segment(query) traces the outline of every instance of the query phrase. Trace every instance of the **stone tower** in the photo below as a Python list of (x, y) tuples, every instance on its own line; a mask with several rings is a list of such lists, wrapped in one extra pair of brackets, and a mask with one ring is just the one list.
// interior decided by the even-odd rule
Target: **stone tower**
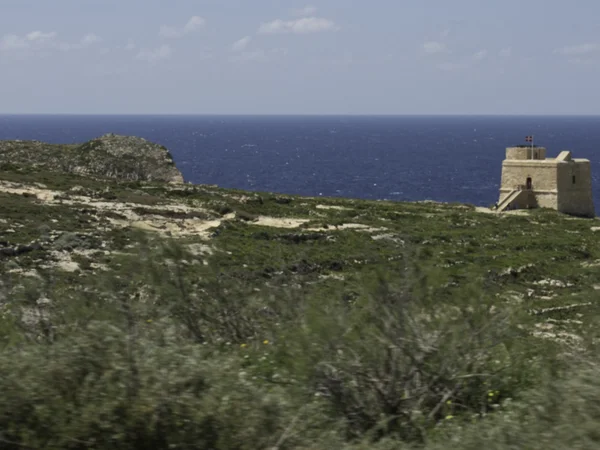
[(502, 175), (499, 200), (497, 210), (519, 209), (541, 207), (554, 209), (567, 214), (588, 217), (594, 217), (595, 213), (592, 195), (592, 191), (590, 161), (586, 159), (572, 159), (570, 151), (563, 151), (555, 158), (546, 158), (546, 151), (544, 147), (519, 146), (506, 148), (506, 157), (502, 165)]

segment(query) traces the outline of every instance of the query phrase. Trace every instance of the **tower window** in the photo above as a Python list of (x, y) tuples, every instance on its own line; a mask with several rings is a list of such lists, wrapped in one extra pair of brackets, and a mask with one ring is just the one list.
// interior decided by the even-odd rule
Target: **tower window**
[(576, 177), (574, 174), (572, 177), (572, 183), (575, 184), (576, 184)]

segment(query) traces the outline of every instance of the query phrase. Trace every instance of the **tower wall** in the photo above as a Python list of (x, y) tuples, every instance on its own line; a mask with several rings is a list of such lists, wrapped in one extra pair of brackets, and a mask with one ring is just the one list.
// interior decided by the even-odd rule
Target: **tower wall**
[(531, 178), (533, 190), (552, 191), (556, 191), (558, 187), (557, 171), (556, 168), (557, 163), (552, 160), (541, 161), (529, 160), (504, 160), (502, 167), (502, 172), (501, 189), (507, 189), (512, 190), (527, 183), (527, 178)]
[(594, 217), (595, 213), (592, 193), (591, 170), (589, 159), (572, 159), (570, 151), (564, 151), (556, 158), (546, 158), (546, 149), (542, 147), (510, 147), (506, 149), (506, 159), (503, 161), (499, 204), (515, 191), (528, 191), (528, 195), (522, 194), (516, 196), (513, 206), (520, 208), (541, 207), (555, 209), (564, 213), (581, 216)]
[(595, 217), (595, 212), (592, 193), (591, 168), (589, 160), (573, 160), (558, 163), (557, 167), (558, 181), (558, 210), (564, 213), (588, 217)]
[(502, 176), (500, 192), (500, 202), (515, 189), (526, 188), (527, 179), (531, 177), (532, 185), (532, 189), (535, 193), (535, 205), (534, 206), (557, 209), (558, 205), (558, 181), (557, 176), (556, 163), (551, 160), (541, 161), (529, 160), (504, 160), (502, 167)]
[(506, 148), (506, 160), (542, 160), (546, 159), (546, 148), (542, 147), (533, 147), (533, 149), (529, 146), (520, 146), (518, 147), (510, 147)]

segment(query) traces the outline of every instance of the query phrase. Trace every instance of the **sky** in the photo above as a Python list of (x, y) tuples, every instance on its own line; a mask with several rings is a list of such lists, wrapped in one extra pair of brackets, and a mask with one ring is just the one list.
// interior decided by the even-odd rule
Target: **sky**
[(0, 114), (401, 114), (553, 114), (600, 115), (600, 0), (585, 0), (299, 0), (0, 0)]

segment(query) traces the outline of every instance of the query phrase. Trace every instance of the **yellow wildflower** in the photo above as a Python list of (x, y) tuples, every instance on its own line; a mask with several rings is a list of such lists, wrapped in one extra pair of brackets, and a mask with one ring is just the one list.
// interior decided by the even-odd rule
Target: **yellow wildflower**
[(247, 346), (247, 344), (245, 343), (243, 343), (239, 346), (242, 348), (246, 348)]
[(269, 344), (269, 340), (265, 339), (263, 342), (264, 346), (265, 345)]

